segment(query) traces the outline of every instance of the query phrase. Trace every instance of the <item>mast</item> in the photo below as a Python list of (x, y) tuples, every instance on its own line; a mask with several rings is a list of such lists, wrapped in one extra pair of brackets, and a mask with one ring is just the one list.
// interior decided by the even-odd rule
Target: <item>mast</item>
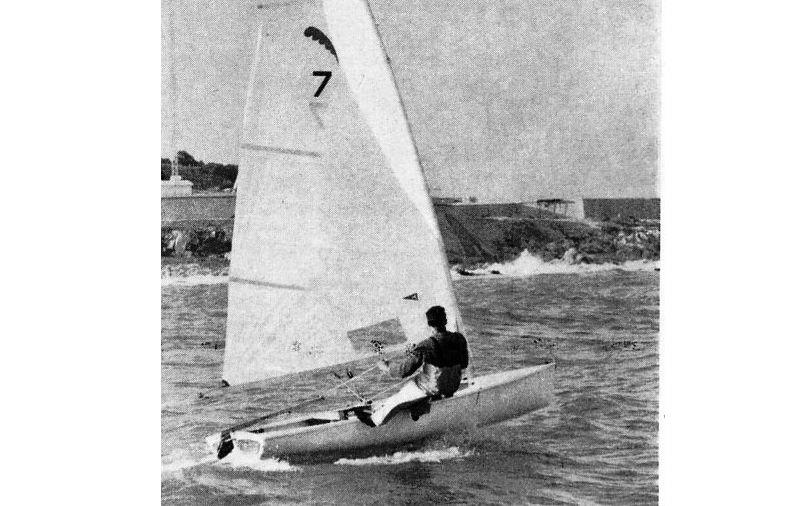
[(177, 119), (176, 88), (177, 84), (176, 73), (176, 50), (175, 21), (178, 0), (172, 0), (170, 12), (170, 22), (169, 26), (170, 34), (170, 97), (172, 122), (171, 135), (171, 140), (173, 159), (171, 170), (171, 179), (180, 179), (178, 167), (177, 130)]
[[(396, 75), (391, 65), (391, 60), (389, 56), (384, 42), (379, 30), (375, 17), (368, 0), (363, 0), (365, 4), (379, 41), (381, 50), (383, 54), (394, 86), (397, 91), (398, 100), (402, 111), (404, 123), (409, 136), (411, 138), (414, 151), (420, 170), (422, 174), (428, 196), (427, 202), (431, 213), (436, 217), (436, 212), (430, 197), (430, 184), (425, 176), (425, 172), (422, 166), (419, 150), (408, 120), (407, 110), (402, 95), (399, 91)], [(438, 244), (441, 257), (445, 266), (449, 266), (449, 264), (441, 235), (441, 231), (439, 229), (438, 238)], [(456, 317), (455, 325), (456, 331), (461, 331), (461, 317), (460, 312)], [(448, 274), (447, 278), (450, 289), (454, 294), (454, 287), (452, 282), (452, 278)]]
[[(425, 171), (423, 167), (417, 144), (411, 129), (407, 111), (402, 94), (400, 92), (396, 76), (382, 36), (370, 4), (368, 0), (362, 0), (365, 6), (375, 30), (393, 84), (396, 90), (405, 126), (412, 143), (417, 163), (423, 178), (428, 196), (427, 201), (430, 211), (438, 221), (436, 211), (431, 198), (430, 185), (425, 175)], [(437, 244), (443, 267), (448, 270), (446, 277), (450, 292), (455, 296), (454, 286), (449, 270), (449, 262), (440, 229), (437, 222)], [(457, 301), (454, 307), (456, 314), (452, 316), (455, 331), (463, 333), (463, 323)], [(472, 378), (472, 360), (470, 360), (466, 373), (468, 378)], [(469, 356), (473, 357), (469, 346), (469, 338), (467, 344)]]

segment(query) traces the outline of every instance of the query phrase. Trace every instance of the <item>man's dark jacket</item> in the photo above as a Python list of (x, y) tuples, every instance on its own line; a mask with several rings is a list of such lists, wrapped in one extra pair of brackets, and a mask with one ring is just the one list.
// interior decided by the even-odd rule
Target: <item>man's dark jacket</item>
[(392, 375), (406, 377), (413, 373), (421, 366), (422, 370), (415, 380), (417, 386), (431, 396), (452, 396), (460, 385), (462, 377), (462, 371), (467, 368), (469, 359), (466, 339), (461, 333), (445, 331), (437, 333), (419, 343), (409, 351), (406, 357), (402, 360), (392, 363), (391, 368)]

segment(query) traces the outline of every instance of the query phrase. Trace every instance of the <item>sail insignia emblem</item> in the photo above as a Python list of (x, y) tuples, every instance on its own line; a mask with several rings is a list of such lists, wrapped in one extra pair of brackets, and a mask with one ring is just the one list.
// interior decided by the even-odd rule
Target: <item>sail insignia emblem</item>
[(418, 293), (414, 293), (407, 296), (403, 297), (404, 300), (410, 300), (417, 301), (419, 300)]
[(338, 57), (335, 49), (332, 43), (328, 37), (319, 29), (313, 26), (309, 26), (303, 32), (304, 36), (308, 37), (316, 41), (322, 45), (335, 57), (338, 63)]

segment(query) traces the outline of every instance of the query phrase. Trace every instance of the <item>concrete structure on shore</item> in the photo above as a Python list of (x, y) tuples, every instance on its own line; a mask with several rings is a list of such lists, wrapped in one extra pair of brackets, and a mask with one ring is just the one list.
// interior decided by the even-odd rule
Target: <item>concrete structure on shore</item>
[(190, 180), (183, 180), (179, 173), (179, 168), (176, 157), (175, 162), (171, 163), (171, 176), (169, 180), (161, 182), (161, 192), (162, 198), (166, 197), (187, 196), (191, 196), (193, 184)]
[(606, 221), (616, 219), (643, 219), (660, 220), (660, 198), (587, 198), (583, 200), (583, 208), (584, 218), (595, 221)]
[(232, 192), (199, 192), (186, 195), (162, 195), (161, 204), (161, 226), (187, 226), (201, 223), (225, 225), (234, 219), (236, 194)]
[(183, 180), (181, 176), (177, 174), (173, 174), (169, 180), (165, 181), (161, 181), (161, 193), (162, 199), (165, 197), (183, 197), (192, 195), (193, 182), (187, 180)]
[(643, 219), (660, 220), (660, 198), (586, 198), (570, 196), (566, 198), (543, 198), (527, 204), (574, 219), (596, 222), (618, 219)]
[(161, 223), (162, 227), (169, 227), (182, 228), (200, 225), (228, 225), (232, 226), (235, 209), (235, 201), (236, 197), (234, 191), (212, 192), (192, 192), (193, 185), (191, 181), (182, 179), (179, 173), (179, 167), (176, 162), (171, 164), (172, 168), (172, 173), (169, 180), (161, 182)]

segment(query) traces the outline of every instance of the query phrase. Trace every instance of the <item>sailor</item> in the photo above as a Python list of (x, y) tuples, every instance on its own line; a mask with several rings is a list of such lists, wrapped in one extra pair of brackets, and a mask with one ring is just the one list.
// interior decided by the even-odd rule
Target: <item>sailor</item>
[(452, 396), (460, 386), (462, 379), (462, 372), (468, 365), (468, 352), (466, 339), (459, 332), (450, 332), (446, 329), (447, 319), (445, 309), (440, 306), (433, 306), (426, 313), (428, 325), (437, 331), (431, 337), (419, 343), (409, 351), (404, 359), (390, 363), (384, 360), (378, 362), (378, 367), (383, 371), (393, 376), (408, 377), (421, 367), (420, 373), (396, 393), (374, 409), (370, 419), (376, 426), (381, 425), (394, 408), (401, 404), (428, 397), (434, 398)]

